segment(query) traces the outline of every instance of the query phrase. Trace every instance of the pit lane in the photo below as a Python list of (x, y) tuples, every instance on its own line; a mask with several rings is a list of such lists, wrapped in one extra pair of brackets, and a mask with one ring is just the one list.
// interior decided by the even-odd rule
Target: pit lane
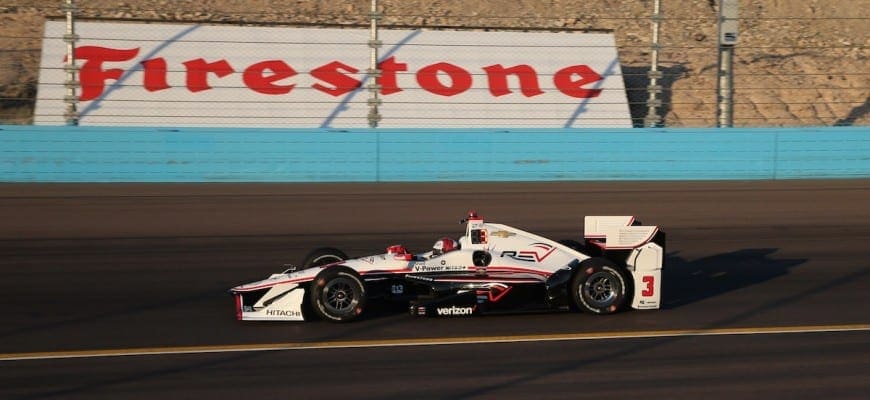
[[(476, 337), (507, 337), (838, 326), (866, 326), (870, 321), (864, 305), (870, 300), (870, 206), (870, 180), (833, 181), (632, 183), (313, 185), (0, 185), (0, 265), (3, 311), (0, 353), (8, 354), (296, 343), (437, 340)], [(722, 398), (761, 394), (802, 397), (816, 392), (852, 397), (868, 389), (870, 334), (860, 330), (757, 335), (643, 337), (586, 341), (514, 341), (447, 346), (324, 348), (285, 352), (267, 351), (0, 362), (0, 398), (180, 398), (336, 394), (354, 391), (356, 397), (474, 398), (501, 397), (523, 398), (538, 392), (553, 398), (577, 398), (578, 394), (699, 396)], [(226, 288), (263, 277), (287, 262), (298, 262), (312, 246), (332, 245), (358, 255), (380, 251), (388, 244), (400, 243), (420, 251), (441, 235), (457, 235), (463, 227), (458, 222), (468, 209), (475, 209), (490, 220), (510, 224), (556, 239), (580, 237), (583, 214), (637, 214), (645, 223), (662, 225), (669, 232), (662, 311), (624, 313), (606, 317), (571, 314), (539, 314), (480, 318), (414, 319), (397, 310), (386, 310), (356, 324), (237, 323)]]

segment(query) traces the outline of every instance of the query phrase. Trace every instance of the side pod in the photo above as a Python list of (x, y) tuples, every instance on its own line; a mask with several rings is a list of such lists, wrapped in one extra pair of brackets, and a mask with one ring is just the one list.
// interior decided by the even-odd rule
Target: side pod
[(545, 283), (546, 287), (547, 299), (548, 304), (553, 307), (561, 307), (569, 304), (570, 300), (568, 287), (576, 269), (580, 266), (580, 261), (575, 259), (563, 268), (558, 270), (549, 277)]

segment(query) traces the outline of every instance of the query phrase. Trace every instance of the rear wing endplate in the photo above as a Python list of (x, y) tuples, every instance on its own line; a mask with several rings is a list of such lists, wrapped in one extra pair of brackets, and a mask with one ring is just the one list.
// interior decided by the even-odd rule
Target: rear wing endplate
[(584, 237), (586, 241), (606, 250), (631, 249), (637, 248), (653, 240), (659, 229), (657, 226), (643, 226), (638, 223), (634, 216), (586, 216), (584, 222)]

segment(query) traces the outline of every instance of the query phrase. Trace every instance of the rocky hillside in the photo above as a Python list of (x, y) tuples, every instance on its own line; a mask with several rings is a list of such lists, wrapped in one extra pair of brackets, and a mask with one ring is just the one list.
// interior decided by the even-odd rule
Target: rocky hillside
[[(735, 126), (808, 126), (846, 124), (867, 125), (870, 120), (870, 70), (868, 61), (870, 38), (870, 0), (740, 0), (740, 41), (735, 53)], [(650, 67), (653, 0), (616, 1), (605, 0), (379, 0), (384, 25), (454, 29), (509, 28), (568, 30), (612, 30), (616, 35), (630, 100), (637, 103), (632, 112), (639, 122), (646, 113), (645, 101), (646, 73)], [(716, 126), (716, 77), (717, 69), (716, 0), (663, 0), (660, 67), (665, 73), (665, 126)], [(192, 1), (146, 0), (76, 0), (83, 18), (166, 21), (288, 24), (293, 25), (366, 25), (371, 1), (305, 0), (204, 0)], [(0, 5), (0, 98), (0, 123), (31, 123), (35, 96), (42, 27), (46, 18), (60, 17), (63, 0), (1, 0)]]

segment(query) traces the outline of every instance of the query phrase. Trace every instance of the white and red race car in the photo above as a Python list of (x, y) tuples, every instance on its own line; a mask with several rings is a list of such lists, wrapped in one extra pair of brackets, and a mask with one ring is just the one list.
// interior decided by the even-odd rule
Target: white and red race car
[(506, 225), (487, 222), (472, 211), (463, 222), (467, 224), (464, 235), (457, 240), (440, 238), (431, 251), (414, 254), (401, 245), (388, 246), (384, 254), (353, 258), (334, 248), (321, 248), (310, 253), (300, 268), (292, 268), (263, 280), (234, 287), (229, 291), (234, 295), (237, 319), (242, 320), (298, 321), (315, 318), (339, 322), (351, 321), (365, 315), (374, 298), (408, 303), (410, 314), (418, 316), (463, 316), (534, 310), (571, 310), (605, 314), (617, 312), (629, 305), (635, 309), (656, 309), (660, 307), (665, 236), (658, 226), (643, 226), (631, 216), (589, 216), (585, 218), (584, 241), (555, 241)]

